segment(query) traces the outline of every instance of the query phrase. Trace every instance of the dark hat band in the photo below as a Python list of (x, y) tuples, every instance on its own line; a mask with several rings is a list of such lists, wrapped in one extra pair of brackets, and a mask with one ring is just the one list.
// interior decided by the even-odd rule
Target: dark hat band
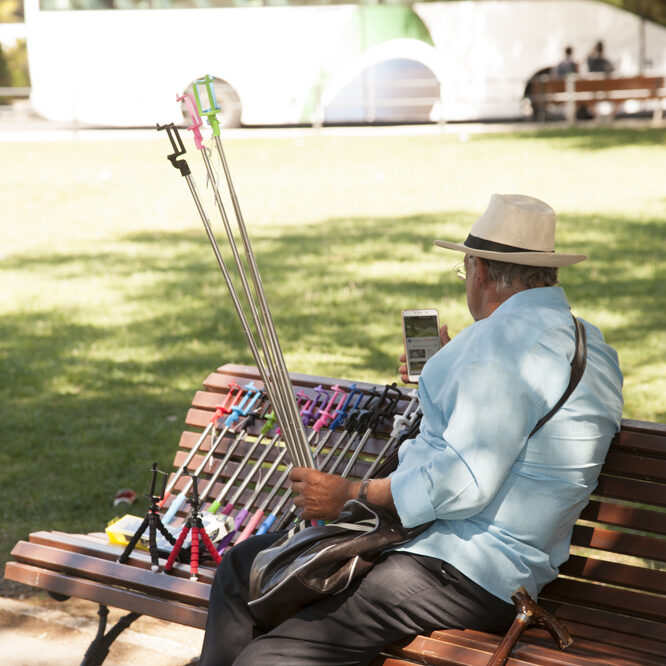
[(547, 253), (552, 251), (533, 250), (509, 245), (484, 239), (469, 234), (464, 243), (465, 246), (471, 249), (475, 249), (488, 251), (509, 253), (512, 252), (538, 252)]

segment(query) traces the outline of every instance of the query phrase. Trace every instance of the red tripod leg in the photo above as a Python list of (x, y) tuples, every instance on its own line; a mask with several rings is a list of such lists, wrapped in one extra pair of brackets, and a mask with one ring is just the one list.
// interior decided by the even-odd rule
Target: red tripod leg
[(199, 549), (199, 543), (200, 529), (197, 525), (192, 528), (190, 563), (190, 571), (191, 573), (190, 580), (198, 580)]
[(201, 537), (204, 544), (209, 553), (215, 562), (216, 565), (221, 562), (221, 557), (211, 540), (205, 529), (201, 529), (200, 532)]
[(170, 554), (164, 569), (165, 572), (169, 572), (172, 568), (175, 561), (179, 553), (183, 543), (189, 532), (191, 528), (187, 525), (185, 525), (182, 530)]

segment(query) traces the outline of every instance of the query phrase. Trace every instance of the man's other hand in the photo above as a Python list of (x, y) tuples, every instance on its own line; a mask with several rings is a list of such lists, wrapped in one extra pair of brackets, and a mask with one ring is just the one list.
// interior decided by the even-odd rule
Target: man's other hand
[(293, 490), (296, 495), (294, 503), (297, 508), (302, 509), (300, 517), (305, 520), (317, 519), (324, 520), (333, 520), (338, 516), (346, 501), (356, 496), (358, 483), (349, 481), (339, 476), (322, 472), (310, 468), (294, 467), (289, 476)]

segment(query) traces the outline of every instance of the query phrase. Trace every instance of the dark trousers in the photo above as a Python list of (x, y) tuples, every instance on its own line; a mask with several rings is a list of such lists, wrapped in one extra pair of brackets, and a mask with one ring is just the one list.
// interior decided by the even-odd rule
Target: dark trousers
[(311, 605), (269, 631), (257, 624), (247, 609), (249, 575), (253, 559), (259, 551), (271, 545), (279, 535), (267, 534), (244, 541), (227, 552), (218, 568), (211, 590), (209, 610), (200, 666), (220, 666), (230, 664), (238, 666), (295, 666), (367, 664), (386, 646), (405, 638), (443, 628), (467, 628), (499, 633), (507, 630), (515, 615), (513, 606), (492, 595), (461, 574), (457, 569), (438, 559), (397, 552), (387, 554), (359, 581), (343, 592)]

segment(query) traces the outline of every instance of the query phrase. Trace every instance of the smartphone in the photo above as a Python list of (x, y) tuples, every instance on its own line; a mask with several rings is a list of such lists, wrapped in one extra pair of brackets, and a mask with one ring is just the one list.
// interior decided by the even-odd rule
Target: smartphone
[(416, 309), (402, 311), (402, 321), (406, 360), (409, 381), (413, 382), (417, 381), (427, 360), (441, 348), (441, 342), (439, 336), (439, 317), (437, 309)]

